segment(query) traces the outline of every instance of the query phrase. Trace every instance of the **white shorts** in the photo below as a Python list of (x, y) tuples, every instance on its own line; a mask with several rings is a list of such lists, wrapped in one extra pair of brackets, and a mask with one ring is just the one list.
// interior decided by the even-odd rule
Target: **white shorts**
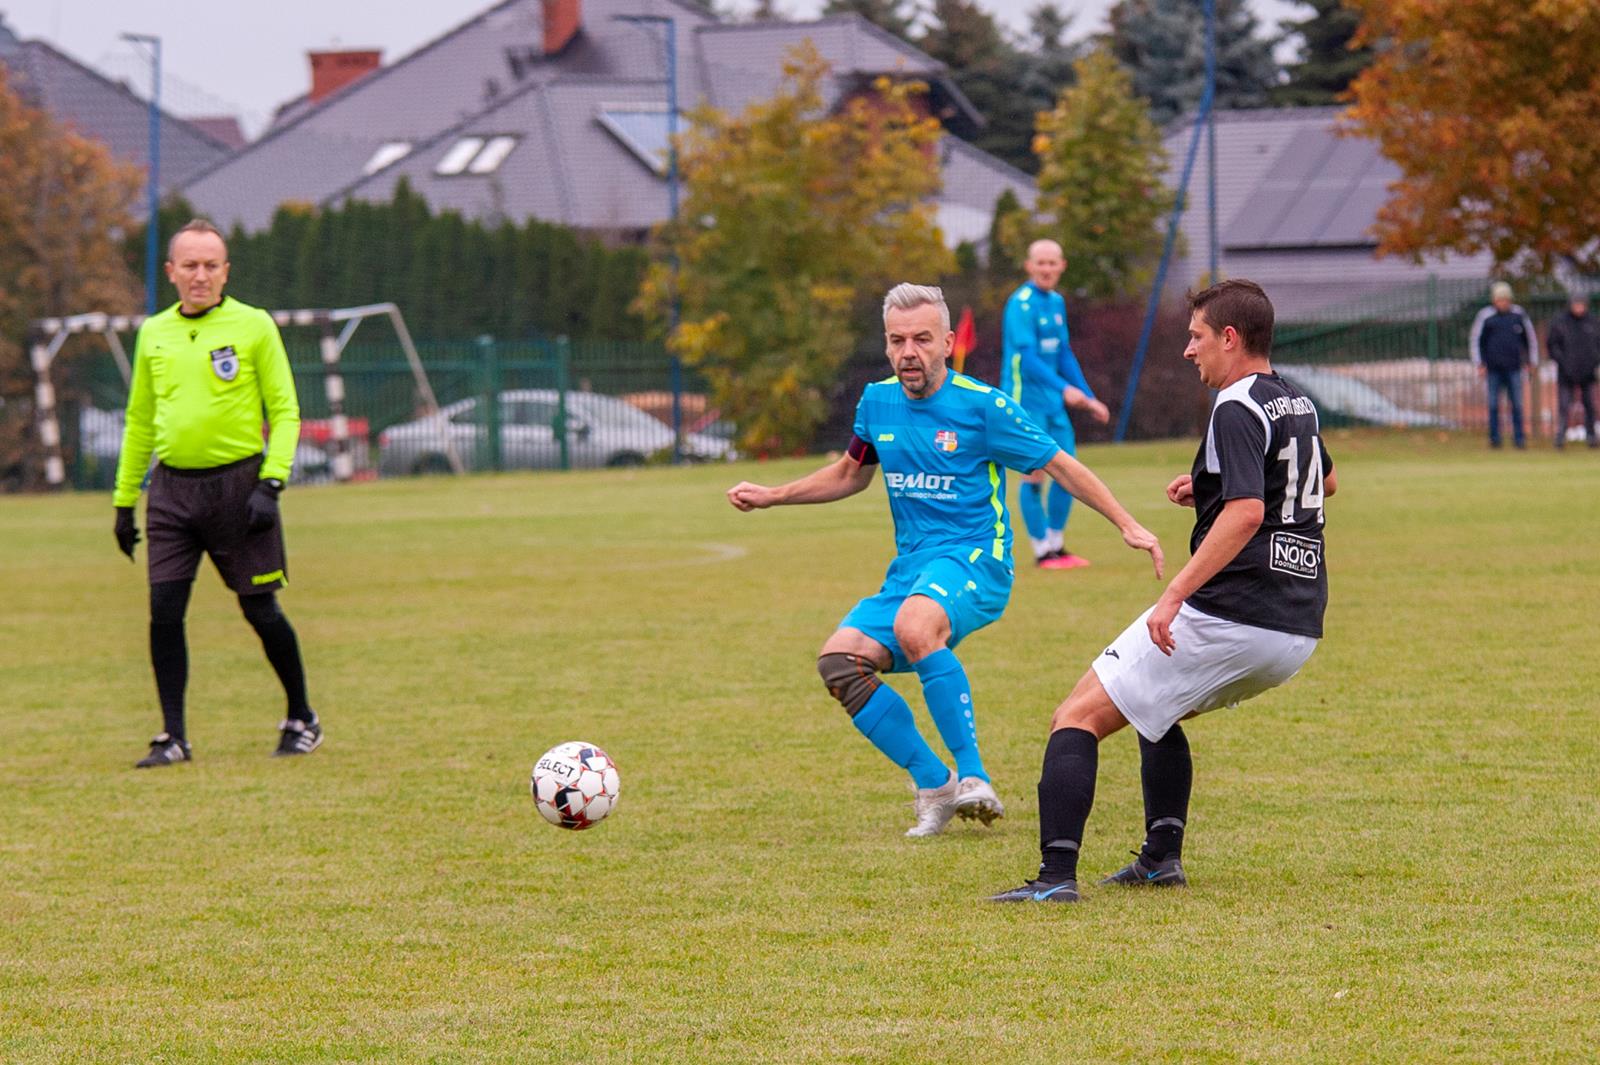
[(1175, 648), (1171, 656), (1164, 655), (1152, 641), (1145, 624), (1153, 606), (1126, 628), (1092, 665), (1115, 706), (1142, 736), (1153, 742), (1162, 738), (1174, 723), (1192, 713), (1203, 713), (1248, 699), (1290, 680), (1310, 657), (1318, 642), (1315, 638), (1260, 628), (1210, 616), (1183, 604), (1171, 627)]

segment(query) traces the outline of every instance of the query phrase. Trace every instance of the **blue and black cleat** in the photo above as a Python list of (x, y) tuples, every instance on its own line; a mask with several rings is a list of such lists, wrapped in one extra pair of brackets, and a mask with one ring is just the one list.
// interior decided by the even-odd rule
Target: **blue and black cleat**
[(1076, 880), (1071, 879), (1054, 882), (1031, 880), (1016, 888), (987, 897), (988, 901), (1008, 903), (1047, 902), (1067, 903), (1079, 901), (1080, 897)]
[(1159, 861), (1151, 861), (1139, 852), (1135, 852), (1135, 860), (1099, 882), (1103, 886), (1109, 885), (1163, 887), (1186, 887), (1187, 880), (1179, 858), (1175, 857)]

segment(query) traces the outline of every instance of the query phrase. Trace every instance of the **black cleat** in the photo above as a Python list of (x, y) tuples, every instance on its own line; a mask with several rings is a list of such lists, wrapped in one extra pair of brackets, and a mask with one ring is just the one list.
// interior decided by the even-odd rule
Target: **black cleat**
[(314, 714), (311, 722), (303, 722), (296, 719), (287, 719), (280, 724), (280, 741), (273, 757), (304, 755), (311, 753), (319, 747), (323, 740), (323, 731), (318, 718)]
[(194, 760), (190, 744), (184, 740), (173, 737), (169, 733), (163, 732), (154, 737), (150, 742), (148, 755), (135, 763), (135, 768), (161, 767)]
[(1051, 882), (1031, 880), (1016, 888), (987, 897), (988, 901), (1000, 903), (1050, 902), (1061, 903), (1078, 902), (1080, 897), (1076, 880), (1071, 879), (1063, 881)]
[(1138, 852), (1134, 852), (1135, 860), (1116, 872), (1099, 881), (1102, 886), (1109, 885), (1164, 887), (1186, 887), (1187, 881), (1179, 858), (1175, 857), (1156, 862), (1151, 861)]

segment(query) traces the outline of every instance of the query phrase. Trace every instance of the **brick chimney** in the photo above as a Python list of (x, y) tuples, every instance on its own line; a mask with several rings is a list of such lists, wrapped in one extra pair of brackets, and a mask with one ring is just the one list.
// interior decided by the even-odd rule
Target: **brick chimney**
[(314, 104), (379, 68), (381, 64), (381, 51), (377, 50), (308, 51), (312, 76), (312, 84), (309, 94), (309, 102)]
[(543, 54), (548, 57), (560, 53), (570, 42), (582, 26), (581, 0), (542, 0), (543, 16)]

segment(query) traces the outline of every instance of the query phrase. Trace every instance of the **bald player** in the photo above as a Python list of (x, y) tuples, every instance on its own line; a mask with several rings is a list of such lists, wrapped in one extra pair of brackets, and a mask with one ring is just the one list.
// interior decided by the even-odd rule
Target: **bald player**
[[(1008, 298), (1003, 319), (1001, 390), (1034, 419), (1068, 456), (1076, 454), (1076, 436), (1068, 411), (1078, 410), (1103, 425), (1110, 420), (1108, 408), (1094, 396), (1071, 349), (1064, 300), (1056, 288), (1067, 264), (1059, 243), (1045, 239), (1032, 242), (1025, 265), (1029, 279)], [(1070, 569), (1089, 565), (1087, 560), (1064, 549), (1064, 530), (1071, 513), (1073, 496), (1058, 484), (1050, 482), (1047, 501), (1043, 498), (1046, 479), (1042, 470), (1023, 476), (1020, 487), (1020, 508), (1038, 567), (1048, 569)]]

